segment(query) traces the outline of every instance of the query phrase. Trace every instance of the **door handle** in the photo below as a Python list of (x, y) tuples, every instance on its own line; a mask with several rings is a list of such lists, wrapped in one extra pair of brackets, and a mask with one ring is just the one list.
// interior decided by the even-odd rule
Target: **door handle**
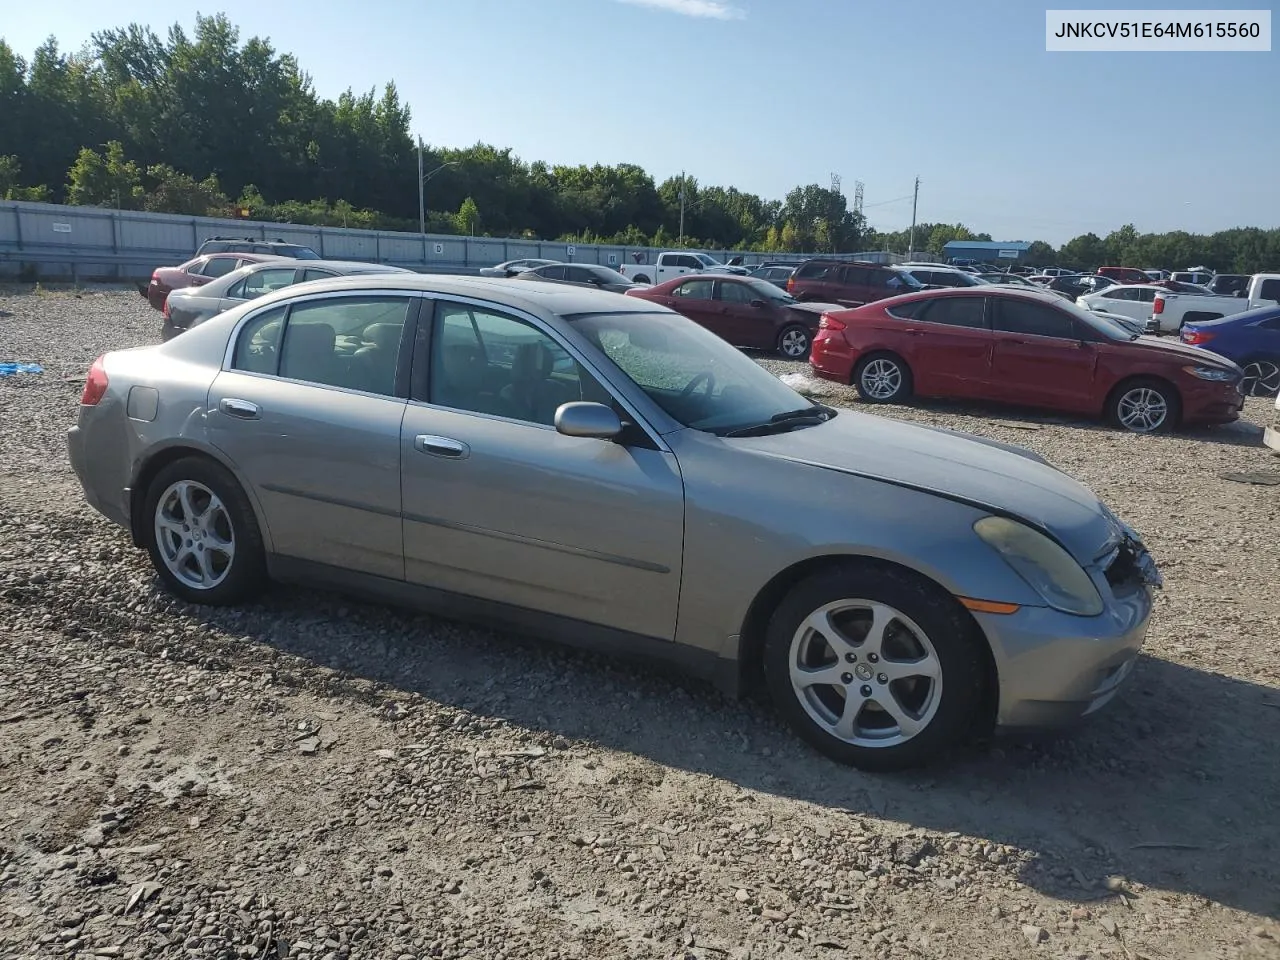
[(414, 448), (419, 452), (439, 457), (451, 459), (464, 459), (469, 456), (469, 449), (468, 445), (454, 439), (430, 435), (417, 435), (414, 441)]
[(245, 420), (259, 419), (261, 411), (258, 405), (245, 400), (233, 398), (223, 398), (219, 401), (218, 409), (223, 413), (229, 416)]

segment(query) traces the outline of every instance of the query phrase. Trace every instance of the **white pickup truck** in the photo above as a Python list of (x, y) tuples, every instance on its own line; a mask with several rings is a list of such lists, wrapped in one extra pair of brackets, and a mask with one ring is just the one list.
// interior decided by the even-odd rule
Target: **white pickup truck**
[(1152, 315), (1147, 324), (1147, 333), (1177, 333), (1185, 322), (1200, 322), (1280, 303), (1280, 274), (1257, 274), (1252, 277), (1247, 287), (1233, 296), (1182, 294), (1169, 291), (1157, 294), (1152, 305)]
[[(750, 272), (744, 268), (726, 265), (702, 252), (659, 252), (653, 264), (633, 262), (618, 266), (618, 271), (631, 280), (638, 283), (656, 284), (683, 275), (699, 273), (715, 273), (744, 275)], [(635, 253), (632, 257), (644, 255)]]

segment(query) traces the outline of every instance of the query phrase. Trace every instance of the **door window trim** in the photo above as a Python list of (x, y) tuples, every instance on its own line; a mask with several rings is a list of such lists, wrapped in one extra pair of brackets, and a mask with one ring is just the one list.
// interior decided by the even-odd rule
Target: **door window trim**
[[(295, 297), (254, 307), (238, 320), (227, 343), (220, 372), (271, 380), (402, 403), (407, 402), (410, 385), (410, 367), (424, 296), (422, 291), (376, 289), (334, 291)], [(397, 360), (394, 395), (282, 376), (240, 369), (233, 366), (235, 350), (245, 326), (263, 313), (283, 306), (286, 312), (282, 321), (280, 343), (282, 349), (294, 306), (332, 300), (371, 297), (390, 297), (409, 301)], [(280, 368), (277, 354), (276, 371)]]
[(415, 394), (429, 397), (431, 355), (439, 306), (443, 304), (457, 304), (480, 309), (526, 323), (551, 340), (564, 351), (611, 396), (627, 415), (648, 440), (647, 444), (635, 442), (627, 445), (668, 453), (672, 452), (660, 434), (639, 410), (607, 376), (574, 344), (561, 337), (542, 319), (520, 308), (464, 295), (424, 290), (420, 295), (425, 302), (420, 309), (408, 381), (412, 388), (406, 399), (410, 405), (545, 430), (556, 431), (554, 426), (491, 414), (455, 408), (416, 398)]

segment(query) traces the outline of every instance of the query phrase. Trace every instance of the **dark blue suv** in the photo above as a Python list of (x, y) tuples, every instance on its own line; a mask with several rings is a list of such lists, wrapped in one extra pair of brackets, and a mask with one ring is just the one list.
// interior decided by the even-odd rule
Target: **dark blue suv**
[(1280, 307), (1270, 306), (1207, 321), (1184, 323), (1180, 336), (1184, 343), (1208, 350), (1232, 360), (1245, 370), (1243, 389), (1248, 396), (1274, 397), (1280, 390)]

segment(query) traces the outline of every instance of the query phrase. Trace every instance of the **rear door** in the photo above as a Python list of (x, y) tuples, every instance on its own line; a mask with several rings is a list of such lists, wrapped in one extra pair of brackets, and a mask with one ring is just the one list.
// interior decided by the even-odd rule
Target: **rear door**
[[(717, 331), (727, 341), (736, 346), (764, 349), (771, 349), (775, 344), (775, 315), (771, 305), (754, 291), (749, 284), (719, 279), (716, 283), (716, 307), (721, 330)], [(763, 306), (753, 306), (753, 303), (763, 303)]]
[(567, 282), (580, 286), (587, 287), (595, 287), (598, 285), (592, 282), (594, 275), (587, 267), (574, 265), (569, 265), (564, 268)]
[(1249, 309), (1274, 305), (1280, 302), (1280, 277), (1262, 277), (1257, 285), (1256, 291), (1252, 291), (1252, 295), (1249, 300)]
[(928, 301), (914, 310), (914, 318), (904, 326), (908, 337), (908, 361), (915, 377), (916, 387), (922, 394), (952, 397), (984, 397), (990, 395), (990, 378), (994, 338), (988, 322), (988, 297), (974, 296), (944, 296)]
[(692, 277), (673, 288), (671, 292), (671, 308), (722, 337), (728, 328), (727, 322), (719, 311), (719, 304), (714, 298), (715, 280), (698, 277)]
[(291, 285), (296, 282), (303, 271), (295, 266), (287, 266), (258, 270), (251, 273), (231, 286), (227, 291), (219, 305), (219, 310), (224, 311), (248, 301)]
[(880, 297), (873, 295), (873, 275), (876, 271), (865, 267), (853, 266), (843, 266), (838, 269), (833, 297), (823, 299), (851, 307), (858, 306)]
[(994, 336), (990, 397), (1012, 403), (1047, 407), (1075, 412), (1096, 412), (1101, 406), (1101, 399), (1094, 398), (1098, 350), (1097, 336), (1069, 314), (1046, 303), (1015, 297), (993, 297), (992, 324)]
[[(320, 294), (252, 313), (236, 334), (231, 357), (212, 385), (209, 398), (208, 430), (211, 442), (229, 458), (260, 504), (275, 554), (397, 580), (404, 579), (400, 487), (400, 430), (408, 393), (409, 351), (421, 298), (402, 295), (361, 292), (357, 294)], [(380, 328), (376, 345), (365, 339), (373, 326)]]

